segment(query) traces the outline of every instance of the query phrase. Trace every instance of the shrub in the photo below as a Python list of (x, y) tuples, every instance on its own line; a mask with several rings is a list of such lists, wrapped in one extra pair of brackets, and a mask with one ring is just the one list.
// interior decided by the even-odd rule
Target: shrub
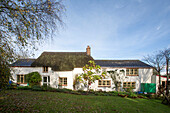
[(81, 93), (76, 91), (71, 91), (70, 93), (72, 94), (81, 95)]
[(133, 98), (137, 98), (138, 96), (134, 93), (130, 93), (128, 96), (128, 97)]
[(20, 86), (15, 89), (22, 90), (29, 90), (33, 89), (29, 86)]
[(39, 86), (32, 86), (32, 90), (35, 91), (43, 91), (42, 87), (38, 85)]
[(13, 83), (9, 85), (8, 86), (6, 89), (16, 89), (17, 88), (17, 84), (15, 83)]
[(63, 92), (68, 93), (72, 91), (73, 90), (69, 89), (64, 88), (62, 89), (56, 89), (57, 92)]
[(26, 81), (31, 85), (29, 86), (40, 85), (40, 83), (42, 80), (41, 75), (37, 72), (33, 72), (26, 75)]

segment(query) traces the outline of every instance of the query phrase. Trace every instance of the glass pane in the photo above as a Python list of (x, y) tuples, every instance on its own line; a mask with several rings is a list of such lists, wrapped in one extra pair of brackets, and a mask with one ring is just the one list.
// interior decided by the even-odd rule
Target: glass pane
[(130, 73), (132, 76), (133, 72), (133, 69), (130, 69)]
[(101, 85), (101, 80), (99, 80), (99, 85)]
[(64, 78), (64, 85), (67, 85), (67, 78)]
[(126, 70), (126, 75), (129, 75), (129, 69)]
[(47, 77), (43, 77), (43, 82), (47, 82)]
[(44, 66), (43, 69), (44, 73), (46, 71)]
[(126, 87), (126, 82), (124, 82), (123, 85), (123, 87)]
[(24, 83), (27, 83), (26, 76), (24, 76)]
[(21, 83), (24, 83), (24, 79), (22, 74), (21, 77)]
[(135, 82), (132, 82), (132, 87), (135, 87)]
[(130, 83), (129, 81), (127, 87), (130, 87)]
[(105, 81), (103, 81), (103, 85), (106, 85)]
[(64, 81), (64, 85), (67, 85), (67, 83), (68, 82)]
[(110, 81), (107, 81), (107, 85), (110, 85)]
[(19, 84), (20, 80), (20, 75), (17, 75), (17, 81)]
[(135, 69), (135, 75), (139, 74), (138, 73), (137, 69)]

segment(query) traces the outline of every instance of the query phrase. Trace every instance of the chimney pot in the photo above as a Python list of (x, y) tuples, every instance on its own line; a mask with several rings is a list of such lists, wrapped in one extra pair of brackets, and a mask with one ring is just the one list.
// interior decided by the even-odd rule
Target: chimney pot
[(91, 55), (91, 50), (89, 49), (91, 49), (89, 45), (88, 45), (86, 49), (86, 51), (87, 55)]

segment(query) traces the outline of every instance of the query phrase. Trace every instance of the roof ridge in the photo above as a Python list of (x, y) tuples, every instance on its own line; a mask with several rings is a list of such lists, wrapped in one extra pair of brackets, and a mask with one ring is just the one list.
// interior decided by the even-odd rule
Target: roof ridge
[(22, 59), (17, 59), (20, 60), (35, 60), (37, 58), (20, 58)]
[(87, 53), (85, 52), (56, 52), (46, 51), (42, 52), (45, 53)]
[(94, 60), (97, 61), (141, 61), (139, 59), (135, 59), (133, 60)]

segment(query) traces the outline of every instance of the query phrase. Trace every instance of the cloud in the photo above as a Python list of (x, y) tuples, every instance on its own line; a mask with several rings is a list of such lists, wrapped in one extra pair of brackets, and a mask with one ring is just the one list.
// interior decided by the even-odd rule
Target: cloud
[(155, 29), (157, 30), (160, 30), (161, 26), (159, 26)]
[[(46, 50), (55, 51), (85, 51), (86, 46), (89, 45), (92, 47), (92, 54), (94, 58), (126, 58), (124, 59), (133, 58), (141, 58), (142, 55), (158, 48), (161, 48), (168, 45), (168, 38), (170, 35), (170, 26), (169, 22), (170, 16), (167, 15), (167, 12), (162, 12), (166, 4), (157, 3), (156, 5), (152, 2), (137, 0), (139, 3), (133, 1), (129, 2), (125, 1), (87, 1), (79, 2), (81, 1), (72, 2), (68, 3), (67, 21), (66, 22), (67, 28), (59, 33), (53, 41), (46, 43), (43, 48), (42, 46), (40, 51)], [(158, 4), (161, 4), (158, 11)]]

